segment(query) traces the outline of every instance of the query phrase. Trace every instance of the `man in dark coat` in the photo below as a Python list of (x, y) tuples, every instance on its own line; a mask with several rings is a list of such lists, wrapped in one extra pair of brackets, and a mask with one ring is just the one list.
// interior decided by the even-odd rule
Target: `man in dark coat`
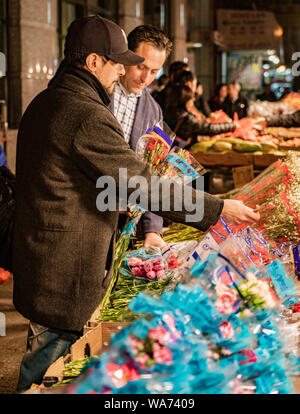
[[(103, 298), (111, 279), (116, 231), (119, 211), (98, 211), (96, 201), (100, 191), (95, 188), (99, 178), (109, 176), (116, 184), (116, 190), (121, 191), (120, 168), (126, 169), (128, 178), (136, 176), (145, 177), (148, 185), (149, 205), (151, 198), (151, 171), (130, 148), (124, 139), (122, 128), (107, 106), (115, 84), (125, 72), (124, 65), (137, 65), (144, 60), (128, 50), (126, 35), (119, 26), (99, 16), (90, 16), (75, 21), (69, 26), (65, 47), (66, 66), (56, 77), (49, 87), (38, 95), (27, 108), (21, 122), (18, 135), (16, 173), (16, 211), (14, 233), (13, 260), (14, 288), (13, 298), (16, 309), (30, 321), (30, 332), (27, 344), (27, 351), (22, 361), (17, 392), (24, 391), (33, 383), (40, 383), (46, 370), (52, 362), (69, 351), (69, 347), (80, 335), (83, 327)], [(241, 203), (231, 200), (223, 201), (203, 192), (204, 217), (192, 226), (205, 231), (217, 221), (221, 213), (226, 220), (237, 223), (256, 221), (259, 216)], [(192, 214), (196, 207), (190, 205), (180, 211), (163, 212), (162, 201), (163, 195), (159, 192), (159, 214), (178, 222), (186, 222), (186, 214)], [(170, 197), (170, 206), (174, 208), (174, 189)], [(193, 190), (193, 203), (197, 198), (197, 192)], [(128, 195), (135, 190), (128, 189)]]
[(234, 113), (237, 113), (239, 119), (247, 117), (248, 107), (249, 105), (248, 100), (240, 95), (240, 90), (241, 88), (239, 83), (235, 82), (230, 82), (228, 85), (228, 95), (224, 101), (223, 106), (224, 111), (230, 118), (234, 119)]

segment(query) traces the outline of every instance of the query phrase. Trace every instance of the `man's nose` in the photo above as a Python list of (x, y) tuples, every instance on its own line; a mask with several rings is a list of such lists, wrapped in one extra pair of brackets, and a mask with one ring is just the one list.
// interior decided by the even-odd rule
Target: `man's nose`
[(147, 72), (142, 73), (141, 78), (141, 80), (143, 83), (148, 85), (148, 84), (150, 81), (150, 72), (147, 71)]

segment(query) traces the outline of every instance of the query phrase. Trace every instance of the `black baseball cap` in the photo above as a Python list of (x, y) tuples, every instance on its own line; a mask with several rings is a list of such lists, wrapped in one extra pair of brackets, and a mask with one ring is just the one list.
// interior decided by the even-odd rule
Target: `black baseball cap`
[(67, 60), (69, 56), (80, 54), (85, 54), (96, 53), (101, 56), (105, 56), (115, 62), (123, 64), (127, 66), (134, 66), (143, 62), (144, 58), (136, 54), (128, 49), (128, 43), (126, 35), (123, 29), (113, 22), (98, 15), (92, 16), (80, 18), (72, 22), (68, 29), (65, 44), (65, 48), (64, 53)]

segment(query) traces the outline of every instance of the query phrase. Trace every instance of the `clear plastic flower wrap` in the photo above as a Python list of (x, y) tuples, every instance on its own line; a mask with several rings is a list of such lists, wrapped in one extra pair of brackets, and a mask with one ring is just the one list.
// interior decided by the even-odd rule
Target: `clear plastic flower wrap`
[(206, 173), (205, 168), (191, 155), (189, 151), (178, 147), (173, 147), (168, 154), (163, 162), (161, 166), (161, 175), (165, 176), (169, 178), (178, 179), (185, 179), (186, 184), (191, 181)]
[(170, 271), (168, 266), (168, 262), (163, 256), (159, 248), (150, 247), (148, 248), (140, 248), (140, 249), (128, 252), (124, 258), (123, 262), (120, 269), (120, 273), (126, 275), (131, 275), (134, 277), (150, 281), (167, 279), (170, 275)]
[(300, 242), (300, 155), (291, 150), (285, 160), (279, 160), (271, 165), (252, 181), (235, 193), (234, 198), (243, 201), (246, 205), (255, 209), (259, 212), (261, 217), (259, 222), (254, 228), (266, 237), (270, 238), (278, 242), (291, 242), (298, 246)]
[(161, 169), (161, 165), (167, 156), (169, 152), (175, 138), (175, 134), (170, 137), (161, 129), (157, 126), (155, 126), (151, 129), (148, 129), (144, 135), (138, 140), (136, 148), (136, 152), (149, 166), (151, 168), (152, 174), (160, 174)]
[(117, 349), (111, 349), (91, 364), (90, 368), (83, 373), (77, 380), (66, 388), (66, 394), (111, 394), (122, 388), (130, 381), (135, 381), (139, 379), (140, 375), (132, 359), (129, 354), (122, 353)]
[(275, 308), (278, 304), (277, 299), (267, 281), (258, 277), (258, 271), (254, 266), (244, 274), (225, 257), (220, 252), (209, 256), (206, 262), (198, 260), (191, 270), (192, 274), (197, 277), (201, 286), (206, 286), (209, 291), (214, 304), (220, 313), (225, 314), (237, 313), (242, 316), (252, 314), (253, 310), (265, 308)]

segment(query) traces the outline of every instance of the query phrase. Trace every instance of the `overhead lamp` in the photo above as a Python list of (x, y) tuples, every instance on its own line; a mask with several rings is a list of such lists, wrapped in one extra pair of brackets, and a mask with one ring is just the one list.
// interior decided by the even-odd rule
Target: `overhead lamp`
[(281, 60), (277, 57), (279, 56), (274, 55), (270, 55), (268, 59), (272, 62), (277, 65), (280, 61)]
[(281, 37), (283, 34), (283, 30), (280, 26), (274, 30), (273, 33), (275, 37)]

